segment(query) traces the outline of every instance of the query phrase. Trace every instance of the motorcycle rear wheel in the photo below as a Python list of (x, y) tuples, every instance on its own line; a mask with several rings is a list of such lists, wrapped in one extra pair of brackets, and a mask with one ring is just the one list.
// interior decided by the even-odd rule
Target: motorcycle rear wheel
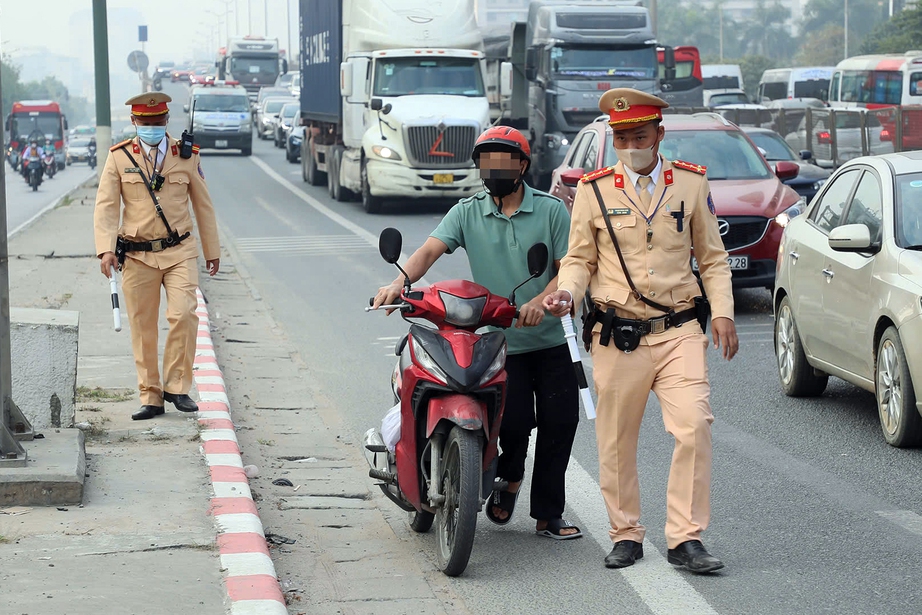
[(436, 513), (436, 535), (438, 546), (438, 567), (447, 576), (459, 576), (465, 569), (469, 561), (475, 535), (477, 517), (480, 506), (482, 471), (481, 465), (483, 443), (477, 433), (454, 426), (450, 432), (444, 448), (439, 480), (445, 500)]

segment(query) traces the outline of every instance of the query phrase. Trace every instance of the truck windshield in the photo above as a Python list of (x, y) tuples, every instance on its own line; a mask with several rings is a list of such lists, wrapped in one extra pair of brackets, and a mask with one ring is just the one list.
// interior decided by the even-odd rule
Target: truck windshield
[(383, 58), (376, 61), (374, 96), (435, 95), (455, 95), (473, 97), (483, 97), (485, 93), (479, 61), (475, 59), (444, 57), (446, 58)]
[(580, 76), (589, 78), (600, 77), (613, 77), (632, 80), (654, 79), (658, 69), (657, 53), (655, 46), (639, 46), (637, 47), (601, 48), (573, 47), (556, 47), (551, 50), (551, 67), (554, 74), (566, 76)]
[(279, 72), (279, 62), (277, 58), (269, 57), (244, 57), (232, 57), (230, 69), (232, 74), (238, 77), (246, 75), (270, 75), (277, 76)]
[(238, 96), (208, 94), (210, 95), (205, 95), (195, 96), (195, 112), (245, 112), (249, 111), (249, 102), (247, 97), (242, 94)]

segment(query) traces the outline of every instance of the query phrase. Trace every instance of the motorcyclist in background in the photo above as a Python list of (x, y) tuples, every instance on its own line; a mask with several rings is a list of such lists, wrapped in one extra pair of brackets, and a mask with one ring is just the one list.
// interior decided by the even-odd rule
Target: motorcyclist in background
[[(24, 147), (21, 156), (21, 160), (24, 161), (38, 158), (39, 164), (44, 153), (44, 151), (42, 147), (38, 145), (37, 137), (31, 136), (28, 145)], [(21, 167), (21, 172), (27, 184), (29, 182), (28, 165), (23, 164)]]

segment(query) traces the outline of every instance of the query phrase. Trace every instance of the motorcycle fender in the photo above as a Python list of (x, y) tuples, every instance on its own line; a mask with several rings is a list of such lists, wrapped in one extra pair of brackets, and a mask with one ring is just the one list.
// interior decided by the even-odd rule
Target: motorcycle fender
[(488, 437), (486, 418), (486, 405), (472, 397), (466, 395), (457, 394), (445, 396), (435, 397), (430, 400), (428, 409), (426, 437), (431, 437), (442, 421), (447, 421), (468, 430), (474, 431), (483, 430)]

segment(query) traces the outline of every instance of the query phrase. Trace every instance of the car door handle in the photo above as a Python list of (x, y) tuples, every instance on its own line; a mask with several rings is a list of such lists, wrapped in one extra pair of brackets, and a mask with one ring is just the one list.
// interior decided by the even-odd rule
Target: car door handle
[(795, 251), (791, 251), (790, 253), (789, 251), (789, 256), (796, 262), (799, 258), (799, 254)]
[(823, 275), (827, 277), (830, 281), (834, 276), (835, 275), (833, 271), (827, 268), (822, 270)]

